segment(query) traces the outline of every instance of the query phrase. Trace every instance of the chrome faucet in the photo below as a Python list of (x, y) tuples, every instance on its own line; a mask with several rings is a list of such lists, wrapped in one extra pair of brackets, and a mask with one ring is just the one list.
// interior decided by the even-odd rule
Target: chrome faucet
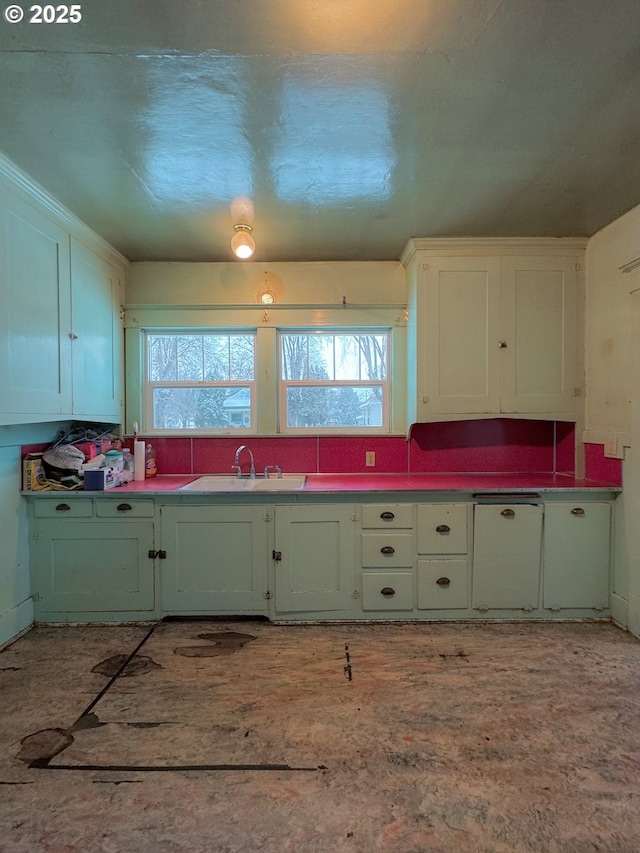
[(280, 466), (276, 465), (267, 465), (264, 470), (264, 477), (269, 480), (269, 471), (273, 468), (276, 472), (278, 480), (282, 478), (282, 470)]
[(250, 470), (249, 479), (255, 479), (256, 475), (254, 459), (253, 453), (247, 445), (240, 445), (236, 451), (233, 464), (231, 467), (237, 471), (237, 478), (242, 478), (242, 468), (239, 462), (239, 458), (242, 451), (245, 450), (249, 453), (250, 459)]

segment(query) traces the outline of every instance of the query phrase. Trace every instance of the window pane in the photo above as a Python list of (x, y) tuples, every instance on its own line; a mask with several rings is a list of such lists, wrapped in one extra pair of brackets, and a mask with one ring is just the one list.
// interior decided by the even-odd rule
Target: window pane
[(208, 381), (227, 381), (231, 378), (229, 368), (229, 336), (225, 335), (207, 335), (204, 339), (204, 379)]
[(358, 336), (358, 343), (360, 355), (361, 369), (361, 375), (363, 379), (385, 379), (387, 375), (387, 343), (388, 339), (386, 335), (378, 335), (371, 334)]
[(334, 336), (327, 334), (315, 334), (309, 336), (309, 353), (307, 379), (322, 380), (335, 380)]
[(341, 380), (358, 380), (362, 378), (360, 374), (360, 360), (358, 342), (360, 336), (354, 335), (336, 335), (335, 340), (336, 364), (336, 374), (335, 378)]
[(373, 379), (385, 379), (387, 375), (387, 344), (388, 336), (384, 334), (341, 334), (317, 333), (313, 334), (281, 334), (282, 380), (322, 380), (357, 381)]
[(181, 335), (176, 337), (177, 351), (177, 379), (180, 381), (201, 381), (203, 378), (203, 363), (202, 336), (197, 335)]
[(252, 381), (254, 378), (254, 338), (250, 335), (235, 335), (230, 337), (230, 378), (236, 381)]
[(281, 334), (282, 375), (282, 379), (289, 380), (301, 380), (308, 379), (308, 344), (309, 336), (297, 334)]
[(312, 386), (287, 387), (286, 398), (287, 403), (286, 424), (288, 428), (308, 427), (383, 426), (382, 410), (382, 401), (383, 397), (382, 386), (363, 387), (359, 386)]
[(154, 429), (193, 429), (248, 428), (251, 423), (251, 389), (247, 387), (217, 388), (153, 388)]
[(177, 378), (176, 363), (176, 338), (172, 335), (148, 335), (148, 342), (149, 366), (149, 374), (151, 381), (172, 381)]

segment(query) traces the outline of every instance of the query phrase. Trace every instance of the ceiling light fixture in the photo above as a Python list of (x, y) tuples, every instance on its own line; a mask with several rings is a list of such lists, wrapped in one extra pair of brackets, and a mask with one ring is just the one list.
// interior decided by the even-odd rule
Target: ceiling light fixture
[(253, 254), (255, 250), (255, 243), (251, 235), (252, 230), (251, 226), (243, 224), (236, 224), (234, 227), (235, 233), (231, 241), (231, 248), (235, 255), (240, 259), (245, 260), (250, 258)]

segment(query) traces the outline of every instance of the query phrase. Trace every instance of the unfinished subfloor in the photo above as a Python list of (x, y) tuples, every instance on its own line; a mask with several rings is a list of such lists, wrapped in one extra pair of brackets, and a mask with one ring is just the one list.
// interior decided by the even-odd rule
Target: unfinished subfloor
[(513, 851), (640, 852), (640, 642), (610, 624), (406, 624), (282, 626), (250, 621), (203, 620), (143, 626), (37, 627), (0, 654), (0, 851), (51, 851), (55, 853), (184, 853), (391, 851), (395, 853), (509, 853)]

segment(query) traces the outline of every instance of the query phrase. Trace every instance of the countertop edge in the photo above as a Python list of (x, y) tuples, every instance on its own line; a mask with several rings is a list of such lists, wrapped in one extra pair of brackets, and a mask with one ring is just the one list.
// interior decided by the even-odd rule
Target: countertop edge
[(31, 498), (61, 499), (98, 496), (107, 498), (130, 497), (208, 497), (212, 495), (232, 496), (245, 502), (258, 496), (276, 499), (280, 496), (324, 496), (378, 494), (458, 493), (467, 495), (473, 492), (499, 496), (505, 494), (519, 495), (533, 491), (545, 494), (579, 492), (620, 494), (623, 490), (622, 486), (601, 481), (574, 478), (570, 475), (539, 472), (505, 474), (447, 473), (393, 474), (308, 474), (304, 488), (288, 490), (262, 490), (258, 492), (180, 490), (183, 486), (193, 482), (205, 474), (170, 474), (160, 475), (152, 480), (136, 481), (105, 491), (71, 490), (45, 490), (21, 491), (21, 495)]

